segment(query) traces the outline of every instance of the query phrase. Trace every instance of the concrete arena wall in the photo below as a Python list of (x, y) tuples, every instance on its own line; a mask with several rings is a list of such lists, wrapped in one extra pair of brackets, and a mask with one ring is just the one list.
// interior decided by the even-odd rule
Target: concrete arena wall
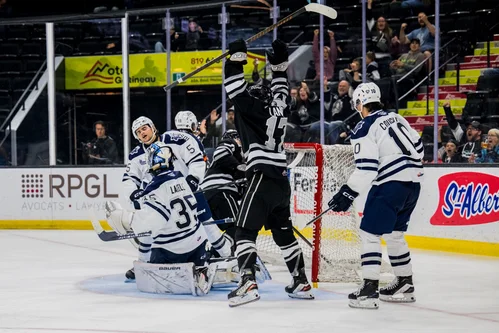
[[(410, 222), (407, 238), (411, 248), (417, 248), (483, 255), (499, 256), (499, 168), (482, 168), (474, 169), (458, 167), (447, 168), (429, 167), (424, 170), (425, 175), (420, 199)], [(10, 168), (2, 170), (2, 186), (0, 190), (0, 229), (76, 229), (83, 230), (92, 229), (89, 219), (93, 213), (101, 221), (105, 220), (104, 205), (106, 200), (119, 200), (123, 167), (79, 168), (57, 168)], [(356, 206), (358, 212), (362, 211), (364, 196), (357, 199)], [(310, 230), (302, 230), (306, 234), (310, 234)]]

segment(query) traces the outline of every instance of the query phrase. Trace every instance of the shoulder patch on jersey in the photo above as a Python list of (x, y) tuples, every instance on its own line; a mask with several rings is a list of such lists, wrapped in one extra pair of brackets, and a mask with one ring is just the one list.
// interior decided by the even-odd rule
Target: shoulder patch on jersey
[(356, 139), (361, 138), (367, 135), (369, 131), (371, 126), (379, 117), (387, 115), (387, 112), (383, 111), (377, 111), (360, 121), (352, 131), (352, 134), (351, 139)]
[(180, 145), (184, 144), (189, 138), (186, 134), (178, 131), (167, 131), (169, 132), (165, 132), (162, 136), (163, 142), (167, 144), (172, 143)]
[(145, 153), (144, 149), (143, 149), (142, 145), (137, 145), (129, 154), (129, 158), (128, 158), (130, 161), (139, 156), (140, 156)]

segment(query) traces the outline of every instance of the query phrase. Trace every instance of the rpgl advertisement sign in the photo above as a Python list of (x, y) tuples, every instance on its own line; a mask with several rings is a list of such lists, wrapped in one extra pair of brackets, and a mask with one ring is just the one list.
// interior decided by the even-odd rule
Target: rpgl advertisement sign
[(121, 176), (123, 172), (123, 168), (86, 168), (68, 169), (58, 168), (34, 169), (8, 169), (2, 171), (3, 187), (0, 198), (2, 209), (0, 213), (0, 219), (5, 220), (23, 219), (27, 220), (31, 219), (42, 220), (46, 219), (61, 220), (84, 220), (89, 218), (90, 210), (96, 212), (100, 218), (104, 218), (104, 203), (108, 200), (118, 200), (121, 187)]

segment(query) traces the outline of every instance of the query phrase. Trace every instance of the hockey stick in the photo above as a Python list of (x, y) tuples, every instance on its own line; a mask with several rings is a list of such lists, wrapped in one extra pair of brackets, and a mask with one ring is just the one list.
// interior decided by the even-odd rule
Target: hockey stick
[[(131, 232), (124, 234), (120, 234), (115, 231), (105, 231), (102, 227), (99, 221), (93, 218), (91, 220), (92, 225), (98, 236), (103, 242), (113, 241), (150, 236), (152, 232), (144, 232), (136, 234)], [(204, 223), (202, 225), (222, 224), (229, 223), (233, 223), (236, 221), (231, 218), (216, 220)]]
[[(307, 244), (310, 248), (314, 249), (314, 247), (312, 243), (301, 233), (293, 226), (293, 231)], [(328, 258), (321, 254), (320, 255), (321, 259), (328, 263), (328, 264), (333, 265), (334, 265)]]
[(222, 224), (231, 223), (235, 223), (235, 219), (231, 218), (226, 218), (224, 219), (216, 220), (204, 222), (201, 224), (206, 225), (212, 225), (217, 224), (215, 225)]
[[(276, 23), (268, 27), (251, 37), (246, 40), (247, 45), (248, 44), (258, 39), (274, 29), (286, 23), (300, 15), (306, 12), (312, 12), (320, 14), (328, 17), (332, 19), (336, 19), (337, 15), (336, 10), (330, 7), (321, 4), (315, 3), (310, 3), (289, 15), (284, 18)], [(229, 55), (228, 51), (206, 63), (200, 67), (182, 77), (170, 84), (164, 87), (164, 90), (167, 91), (175, 87), (179, 84), (190, 78), (200, 72), (209, 67), (215, 63), (220, 61)]]
[(202, 192), (204, 192), (217, 189), (225, 186), (232, 185), (238, 185), (247, 182), (247, 179), (245, 178), (241, 178), (243, 179), (239, 179), (232, 182), (222, 184), (211, 186), (207, 188), (203, 189), (200, 189), (194, 192), (194, 194)]
[(305, 228), (306, 227), (314, 223), (318, 220), (324, 215), (333, 209), (336, 208), (336, 205), (335, 205), (328, 207), (328, 208), (314, 218), (312, 220), (305, 224)]

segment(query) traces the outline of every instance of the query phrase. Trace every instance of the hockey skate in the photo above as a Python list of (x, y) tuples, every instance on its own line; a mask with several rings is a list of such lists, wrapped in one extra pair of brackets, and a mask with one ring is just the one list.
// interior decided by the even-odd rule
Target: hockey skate
[(372, 280), (364, 279), (362, 284), (358, 290), (348, 295), (349, 301), (349, 306), (353, 308), (375, 309), (379, 309), (379, 305), (378, 280)]
[(294, 276), (292, 281), (289, 285), (285, 287), (285, 291), (287, 292), (289, 297), (293, 298), (302, 299), (313, 299), (315, 298), (311, 291), (311, 287), (303, 270), (301, 270), (298, 276)]
[(403, 277), (397, 276), (390, 284), (383, 288), (381, 288), (379, 292), (380, 296), (379, 296), (382, 301), (390, 302), (394, 302), (407, 303), (416, 301), (414, 293), (414, 286), (412, 280), (412, 276)]
[(252, 272), (244, 272), (237, 288), (228, 294), (229, 307), (236, 307), (242, 305), (259, 300), (260, 297), (254, 275)]
[(128, 283), (131, 282), (135, 282), (135, 275), (134, 268), (132, 268), (126, 272), (125, 274), (126, 280), (124, 281)]

